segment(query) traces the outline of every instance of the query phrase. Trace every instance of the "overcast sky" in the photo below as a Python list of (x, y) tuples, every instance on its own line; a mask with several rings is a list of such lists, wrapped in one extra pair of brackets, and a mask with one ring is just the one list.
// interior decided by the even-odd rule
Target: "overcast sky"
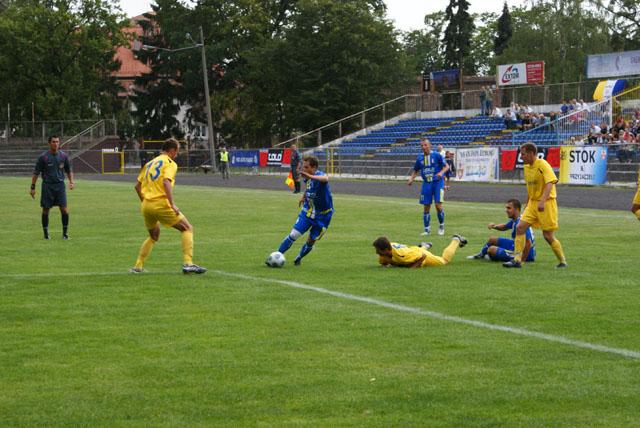
[[(450, 0), (385, 0), (388, 9), (387, 14), (388, 18), (395, 21), (397, 28), (406, 31), (421, 28), (423, 25), (423, 19), (425, 14), (445, 9)], [(502, 9), (504, 0), (470, 0), (470, 12), (491, 12), (500, 13)], [(121, 7), (127, 15), (132, 16), (139, 15), (149, 10), (151, 1), (147, 0), (120, 0)], [(509, 7), (522, 4), (524, 0), (506, 0)]]

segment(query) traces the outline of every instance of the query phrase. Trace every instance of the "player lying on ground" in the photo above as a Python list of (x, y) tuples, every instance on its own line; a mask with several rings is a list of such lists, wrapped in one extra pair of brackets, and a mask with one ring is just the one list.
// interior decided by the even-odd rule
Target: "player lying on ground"
[[(505, 206), (505, 210), (508, 217), (509, 221), (503, 224), (498, 224), (490, 223), (487, 227), (491, 230), (497, 230), (502, 231), (511, 230), (511, 239), (491, 236), (487, 241), (479, 253), (467, 257), (467, 259), (479, 259), (488, 258), (493, 261), (507, 262), (513, 260), (514, 241), (516, 236), (516, 229), (520, 219), (521, 204), (519, 200), (515, 199), (510, 199)], [(528, 228), (526, 232), (526, 242), (523, 251), (523, 259), (527, 262), (533, 262), (535, 259), (535, 240), (532, 229)]]
[(428, 251), (432, 245), (431, 243), (424, 243), (419, 246), (408, 246), (401, 244), (392, 242), (386, 237), (379, 237), (373, 243), (376, 253), (379, 257), (379, 263), (383, 266), (394, 266), (414, 268), (425, 267), (444, 266), (451, 262), (458, 248), (463, 247), (467, 244), (467, 240), (463, 237), (459, 235), (453, 235), (451, 242), (445, 249), (441, 256), (437, 256)]

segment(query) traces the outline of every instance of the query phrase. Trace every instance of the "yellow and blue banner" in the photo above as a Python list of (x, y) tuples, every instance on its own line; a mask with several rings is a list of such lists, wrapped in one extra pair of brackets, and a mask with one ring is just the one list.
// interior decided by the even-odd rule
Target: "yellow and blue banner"
[(593, 97), (594, 101), (600, 101), (618, 94), (623, 91), (626, 85), (626, 80), (606, 80), (599, 82), (594, 92)]
[(561, 147), (560, 158), (560, 168), (559, 183), (575, 184), (600, 185), (606, 183), (606, 176), (608, 152), (607, 147), (588, 147), (567, 146)]

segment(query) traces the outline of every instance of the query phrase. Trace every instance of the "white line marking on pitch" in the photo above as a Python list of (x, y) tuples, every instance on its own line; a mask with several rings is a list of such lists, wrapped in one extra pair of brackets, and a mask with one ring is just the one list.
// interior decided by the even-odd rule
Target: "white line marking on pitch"
[(294, 288), (307, 290), (343, 299), (356, 301), (423, 316), (439, 320), (452, 322), (490, 330), (506, 332), (522, 336), (535, 338), (600, 352), (622, 355), (629, 358), (640, 359), (640, 352), (621, 348), (614, 348), (571, 339), (564, 337), (532, 331), (526, 329), (506, 326), (452, 316), (437, 312), (420, 309), (362, 296), (339, 292), (292, 281), (267, 278), (227, 272), (218, 270), (211, 270), (210, 272), (225, 276), (248, 280), (263, 282), (270, 282)]
[[(210, 270), (209, 272), (224, 276), (259, 282), (273, 283), (299, 289), (311, 291), (343, 299), (361, 302), (394, 310), (423, 316), (438, 320), (451, 322), (496, 331), (500, 331), (527, 337), (539, 339), (604, 353), (615, 354), (634, 359), (640, 359), (640, 352), (621, 348), (615, 348), (567, 338), (566, 337), (537, 332), (521, 328), (500, 325), (448, 315), (442, 313), (406, 306), (372, 298), (334, 291), (293, 281), (275, 279), (228, 272), (219, 270)], [(128, 272), (87, 272), (12, 274), (0, 274), (0, 278), (12, 278), (16, 279), (34, 277), (59, 277), (128, 275), (134, 277), (143, 277), (150, 274), (135, 275)], [(150, 273), (166, 275), (180, 272), (162, 272), (158, 271)]]

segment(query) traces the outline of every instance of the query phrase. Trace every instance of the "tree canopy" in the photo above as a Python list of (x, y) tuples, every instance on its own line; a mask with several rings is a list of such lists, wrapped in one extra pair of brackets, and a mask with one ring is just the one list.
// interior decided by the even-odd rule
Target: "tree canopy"
[(36, 119), (65, 119), (90, 118), (113, 113), (120, 108), (116, 96), (119, 88), (111, 74), (120, 66), (114, 59), (115, 49), (126, 41), (121, 31), (124, 17), (112, 2), (96, 0), (17, 0), (10, 3), (0, 15), (0, 92), (4, 104), (11, 103), (12, 116), (17, 119), (30, 120), (34, 103)]

